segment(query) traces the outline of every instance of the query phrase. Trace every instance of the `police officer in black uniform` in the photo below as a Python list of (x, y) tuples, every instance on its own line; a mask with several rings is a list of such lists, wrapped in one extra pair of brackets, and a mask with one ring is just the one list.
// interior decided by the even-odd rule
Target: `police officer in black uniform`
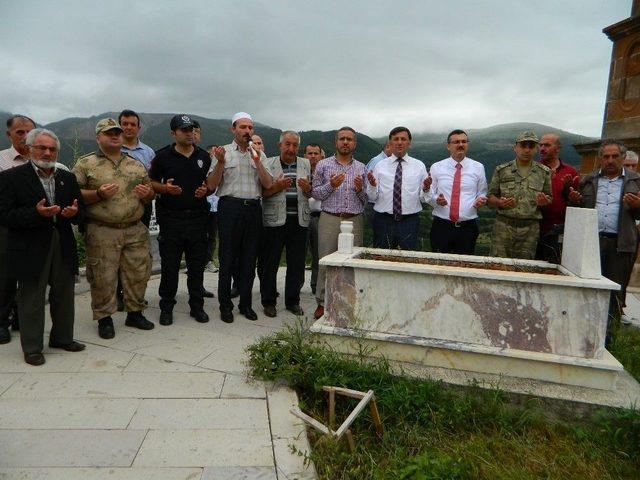
[(170, 126), (175, 142), (157, 151), (149, 173), (155, 192), (161, 196), (156, 202), (156, 217), (160, 230), (158, 239), (162, 270), (159, 291), (161, 311), (159, 321), (160, 325), (169, 325), (173, 323), (173, 310), (178, 284), (180, 262), (184, 253), (188, 272), (187, 283), (189, 294), (190, 315), (202, 324), (210, 319), (203, 308), (203, 274), (206, 263), (207, 236), (206, 227), (209, 204), (206, 199), (208, 193), (205, 181), (211, 164), (211, 159), (208, 152), (194, 144), (194, 120), (187, 115), (176, 115), (171, 119)]

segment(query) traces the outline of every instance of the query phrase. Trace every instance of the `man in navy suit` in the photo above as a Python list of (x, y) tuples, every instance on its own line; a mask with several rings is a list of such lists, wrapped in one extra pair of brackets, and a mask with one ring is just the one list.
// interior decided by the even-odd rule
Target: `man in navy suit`
[(44, 310), (47, 285), (51, 287), (49, 297), (52, 326), (49, 338), (49, 347), (74, 352), (83, 350), (86, 346), (73, 340), (74, 310), (74, 283), (78, 268), (78, 258), (72, 224), (83, 220), (84, 205), (79, 187), (74, 174), (55, 166), (61, 144), (56, 135), (47, 129), (36, 128), (26, 136), (30, 160), (23, 165), (0, 173), (0, 223), (9, 229), (8, 240), (9, 266), (18, 281), (17, 303), (21, 321), (21, 342), (25, 361), (32, 365), (41, 365), (46, 361), (42, 353), (45, 317)]

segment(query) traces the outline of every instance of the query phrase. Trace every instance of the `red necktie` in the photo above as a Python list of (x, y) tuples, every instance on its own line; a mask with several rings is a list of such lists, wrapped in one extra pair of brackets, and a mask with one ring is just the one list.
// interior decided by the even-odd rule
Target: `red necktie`
[(462, 165), (458, 162), (455, 167), (456, 169), (453, 182), (451, 199), (450, 212), (450, 220), (453, 222), (457, 222), (459, 219), (460, 193), (461, 181), (461, 173)]

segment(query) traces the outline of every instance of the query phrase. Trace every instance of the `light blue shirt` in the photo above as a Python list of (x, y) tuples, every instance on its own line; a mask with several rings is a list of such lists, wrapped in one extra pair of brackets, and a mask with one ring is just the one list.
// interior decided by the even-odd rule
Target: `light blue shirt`
[(376, 156), (372, 158), (366, 166), (366, 170), (367, 172), (372, 171), (375, 166), (382, 160), (388, 157), (387, 156), (383, 150), (381, 153)]
[(126, 154), (134, 158), (144, 165), (145, 169), (149, 171), (151, 164), (151, 162), (155, 156), (154, 150), (150, 147), (142, 142), (138, 140), (137, 146), (132, 149), (129, 148), (124, 145), (121, 148), (122, 153)]
[(596, 208), (598, 215), (598, 226), (599, 232), (618, 234), (618, 222), (621, 199), (621, 191), (623, 183), (624, 168), (622, 174), (614, 179), (610, 179), (599, 172)]
[(214, 194), (210, 194), (212, 195), (207, 196), (207, 201), (209, 202), (210, 206), (210, 211), (216, 213), (217, 213), (217, 210), (219, 197)]

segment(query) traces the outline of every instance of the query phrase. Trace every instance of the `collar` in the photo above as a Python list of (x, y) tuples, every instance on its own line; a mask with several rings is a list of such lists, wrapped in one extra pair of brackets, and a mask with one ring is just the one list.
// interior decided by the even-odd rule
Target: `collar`
[[(391, 156), (385, 157), (391, 160), (391, 162), (394, 162), (398, 160), (398, 157), (394, 154), (389, 155)], [(402, 157), (403, 161), (407, 162), (409, 158), (411, 158), (408, 154), (408, 153), (404, 156)]]
[[(108, 159), (107, 155), (99, 148), (98, 149), (95, 153), (97, 157), (104, 157)], [(120, 154), (120, 162), (128, 156), (121, 151)]]
[(136, 145), (132, 148), (129, 147), (123, 144), (121, 148), (124, 149), (131, 151), (136, 150), (141, 150), (142, 148), (141, 142), (138, 138), (137, 141)]
[[(335, 155), (332, 156), (332, 157), (335, 163), (339, 164), (337, 165), (343, 165), (337, 160), (337, 156)], [(347, 165), (351, 165), (353, 163), (354, 159), (352, 156), (350, 160), (347, 164)], [(388, 156), (387, 158), (389, 158)]]
[(466, 156), (459, 162), (458, 162), (451, 156), (449, 157), (450, 163), (450, 165), (454, 166), (459, 163), (460, 164), (464, 166), (464, 165), (466, 162), (467, 158)]
[(26, 162), (28, 159), (28, 157), (21, 154), (17, 151), (13, 145), (12, 144), (8, 151), (12, 161), (22, 160)]
[[(613, 179), (609, 179), (612, 181), (616, 181), (615, 180), (621, 177), (625, 177), (626, 175), (626, 171), (624, 167), (623, 166), (621, 174)], [(600, 177), (604, 177), (600, 168), (598, 171), (598, 176)]]

